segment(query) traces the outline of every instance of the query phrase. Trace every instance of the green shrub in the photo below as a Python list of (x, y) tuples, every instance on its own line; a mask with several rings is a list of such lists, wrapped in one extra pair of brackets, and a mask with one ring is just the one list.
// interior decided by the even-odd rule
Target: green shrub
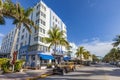
[(6, 58), (0, 58), (0, 69), (2, 65), (3, 64), (5, 63), (10, 60)]
[(23, 66), (24, 60), (19, 60), (15, 62), (15, 71), (20, 71), (21, 70)]
[(9, 70), (10, 66), (10, 62), (8, 60), (7, 62), (2, 64), (1, 67), (1, 68), (3, 71), (5, 73), (11, 71)]
[(10, 60), (6, 58), (0, 58), (0, 65), (1, 71), (2, 69), (4, 73), (11, 71), (9, 70), (10, 64)]

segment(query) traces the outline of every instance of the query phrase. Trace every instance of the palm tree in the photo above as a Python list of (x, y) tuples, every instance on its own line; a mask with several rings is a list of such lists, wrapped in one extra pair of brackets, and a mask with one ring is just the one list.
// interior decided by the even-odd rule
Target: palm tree
[(94, 54), (92, 54), (92, 58), (93, 62), (99, 61), (98, 57)]
[[(49, 49), (50, 51), (50, 48), (54, 48), (53, 51), (54, 51), (53, 55), (56, 55), (56, 48), (59, 46), (66, 46), (64, 47), (68, 48), (69, 44), (65, 38), (64, 33), (65, 35), (65, 32), (61, 30), (60, 31), (60, 27), (59, 29), (56, 25), (56, 27), (54, 27), (48, 31), (48, 33), (49, 37), (44, 37), (43, 40), (44, 42), (49, 44), (48, 50)], [(60, 57), (56, 57), (56, 59), (59, 65), (60, 60), (61, 61)]]
[(16, 7), (14, 3), (13, 4), (11, 0), (5, 0), (3, 3), (3, 0), (0, 0), (0, 25), (6, 24), (5, 23), (5, 19), (3, 18), (11, 18), (15, 19), (16, 17)]
[(80, 58), (81, 62), (82, 60), (82, 55), (83, 55), (85, 51), (84, 47), (80, 46), (82, 47), (78, 47), (76, 54), (76, 56)]
[(115, 42), (113, 44), (114, 47), (117, 47), (120, 43), (120, 34), (119, 36), (118, 34), (114, 40)]
[(60, 46), (65, 46), (66, 48), (70, 45), (69, 44), (65, 38), (64, 35), (65, 32), (60, 30), (58, 27), (54, 27), (48, 31), (48, 33), (49, 37), (45, 37), (43, 38), (44, 42), (50, 44), (48, 48), (49, 49), (52, 47), (54, 47), (54, 54), (56, 54), (56, 50), (57, 46), (62, 45)]
[(0, 25), (6, 24), (5, 23), (5, 21), (2, 13), (3, 9), (3, 2), (4, 1), (0, 0)]
[(25, 9), (21, 7), (19, 3), (18, 3), (14, 6), (16, 6), (16, 12), (15, 17), (13, 23), (14, 24), (16, 25), (16, 29), (15, 33), (16, 33), (14, 37), (13, 43), (11, 51), (11, 56), (13, 59), (13, 54), (16, 43), (18, 35), (18, 33), (20, 29), (21, 26), (23, 25), (28, 31), (30, 34), (32, 32), (30, 28), (31, 26), (35, 28), (33, 29), (37, 29), (37, 25), (36, 27), (33, 21), (29, 19), (29, 17), (33, 10), (32, 8), (29, 8), (25, 10)]
[(90, 55), (91, 56), (89, 51), (86, 51), (83, 53), (84, 59), (89, 59)]
[(119, 48), (112, 48), (108, 54), (106, 56), (105, 54), (104, 60), (108, 59), (106, 60), (110, 61), (116, 61), (120, 59), (120, 57)]
[[(24, 25), (25, 28), (31, 33), (32, 32), (30, 28), (30, 26), (34, 27), (36, 30), (38, 28), (34, 23), (33, 21), (29, 19), (29, 17), (31, 13), (33, 10), (32, 8), (29, 8), (25, 10), (23, 7), (21, 7), (19, 3), (15, 4), (14, 4), (11, 2), (7, 1), (3, 3), (3, 8), (1, 10), (1, 15), (4, 15), (0, 17), (2, 21), (4, 18), (4, 17), (11, 18), (13, 18), (14, 19), (13, 24), (17, 25), (16, 26), (15, 34), (13, 42), (11, 51), (10, 55), (11, 57), (11, 61), (13, 61), (13, 54), (17, 39), (19, 30), (22, 25)], [(14, 67), (13, 70), (14, 72)]]

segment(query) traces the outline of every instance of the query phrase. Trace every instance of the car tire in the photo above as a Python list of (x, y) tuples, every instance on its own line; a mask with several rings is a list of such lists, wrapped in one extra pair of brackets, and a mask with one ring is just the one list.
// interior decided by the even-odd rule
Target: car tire
[(72, 68), (73, 73), (75, 70), (75, 68)]
[(64, 75), (66, 74), (66, 70), (64, 69), (63, 69), (61, 74)]

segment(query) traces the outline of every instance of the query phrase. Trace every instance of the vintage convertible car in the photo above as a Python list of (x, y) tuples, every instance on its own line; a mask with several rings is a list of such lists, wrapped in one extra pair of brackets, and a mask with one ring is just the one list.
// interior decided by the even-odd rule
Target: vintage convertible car
[(56, 67), (53, 69), (53, 74), (57, 74), (55, 73), (63, 75), (71, 71), (75, 71), (75, 67), (76, 68), (74, 63), (72, 62), (63, 62), (59, 64), (54, 66)]

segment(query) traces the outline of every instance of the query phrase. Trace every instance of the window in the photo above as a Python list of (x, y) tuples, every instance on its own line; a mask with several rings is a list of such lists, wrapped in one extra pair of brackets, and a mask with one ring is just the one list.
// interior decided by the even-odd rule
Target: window
[(44, 7), (45, 12), (46, 11), (46, 7)]
[(44, 14), (41, 10), (41, 17), (42, 15), (45, 19), (46, 18), (46, 14)]
[(54, 23), (53, 21), (53, 25), (54, 27)]
[(57, 19), (54, 20), (57, 22)]
[(42, 10), (43, 8), (45, 12), (46, 11), (46, 7), (45, 6), (41, 4)]
[(8, 43), (10, 40), (11, 39), (8, 39)]
[(42, 32), (42, 28), (38, 29), (41, 31), (39, 32)]
[(27, 32), (26, 34), (26, 39), (27, 37)]
[(39, 10), (36, 14), (36, 17), (39, 16), (40, 12)]
[(12, 46), (12, 42), (10, 42), (10, 46)]
[(36, 22), (36, 24), (39, 24), (39, 19), (37, 19)]
[(17, 44), (19, 42), (19, 38), (17, 38)]
[(33, 55), (31, 56), (32, 60), (35, 60), (35, 55)]
[(37, 11), (39, 9), (40, 5), (40, 3), (37, 7)]
[(21, 42), (20, 46), (23, 46), (23, 43)]
[(12, 41), (12, 36), (11, 39)]
[(54, 21), (54, 17), (53, 15), (53, 19)]
[(43, 20), (43, 24), (45, 27), (45, 22)]
[(23, 34), (25, 30), (25, 27), (22, 31)]
[(45, 20), (44, 22), (41, 18), (40, 22), (41, 20), (41, 24), (45, 26), (46, 25)]
[(38, 41), (38, 37), (34, 37), (34, 41)]
[(18, 49), (18, 43), (16, 46), (16, 49)]
[(45, 29), (40, 28), (40, 30), (39, 28), (40, 32), (45, 34)]
[(21, 40), (24, 39), (24, 35), (22, 35), (21, 38)]
[(43, 46), (41, 44), (41, 49), (43, 52)]
[(43, 38), (41, 37), (39, 37), (40, 42), (43, 42)]
[(10, 36), (12, 34), (9, 34), (9, 38)]
[(45, 30), (43, 28), (43, 32), (45, 35)]
[(34, 33), (36, 33), (38, 31), (35, 29)]
[(12, 34), (13, 36), (13, 32), (12, 30)]
[(37, 20), (35, 22), (37, 25)]
[(58, 27), (56, 23), (54, 26), (57, 27)]

